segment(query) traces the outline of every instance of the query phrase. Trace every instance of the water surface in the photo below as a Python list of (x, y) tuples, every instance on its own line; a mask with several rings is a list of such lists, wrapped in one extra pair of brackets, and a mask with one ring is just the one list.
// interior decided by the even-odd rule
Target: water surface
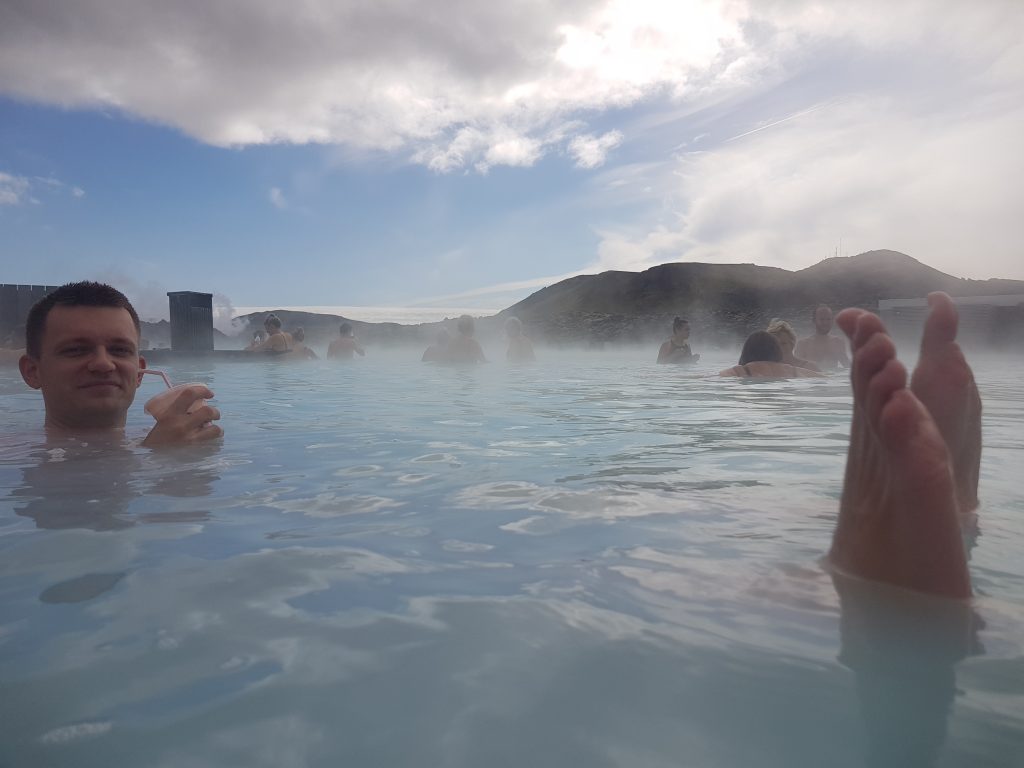
[[(851, 400), (846, 378), (757, 383), (693, 378), (641, 355), (543, 352), (544, 362), (532, 367), (437, 368), (374, 351), (354, 365), (184, 364), (169, 369), (174, 380), (207, 382), (217, 393), (227, 437), (218, 450), (154, 452), (76, 444), (40, 445), (41, 401), (12, 370), (0, 370), (0, 417), (10, 430), (0, 457), (0, 766), (844, 766), (883, 765), (995, 766), (1024, 765), (1024, 495), (1015, 482), (1024, 463), (1022, 364), (991, 360), (977, 366), (985, 404), (981, 531), (970, 557), (976, 593), (967, 659), (954, 661), (941, 608), (886, 593), (840, 599), (819, 558), (828, 547), (841, 487)], [(867, 621), (868, 650), (851, 646), (850, 629)], [(128, 432), (140, 436), (147, 422), (139, 397)], [(727, 365), (725, 358), (705, 360), (704, 373)]]

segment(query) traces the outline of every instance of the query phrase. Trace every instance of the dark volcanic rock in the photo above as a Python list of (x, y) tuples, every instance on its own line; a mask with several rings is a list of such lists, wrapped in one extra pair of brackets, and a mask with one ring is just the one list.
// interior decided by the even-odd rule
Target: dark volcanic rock
[(954, 296), (1024, 294), (1024, 280), (965, 280), (946, 275), (900, 252), (880, 250), (854, 256), (831, 258), (797, 272), (748, 264), (671, 263), (637, 273), (611, 271), (593, 276), (578, 276), (545, 288), (500, 313), (499, 317), (517, 315), (535, 337), (554, 343), (582, 342), (589, 344), (651, 340), (668, 335), (674, 315), (687, 317), (703, 343), (729, 342), (767, 324), (774, 316), (790, 320), (799, 329), (809, 328), (811, 311), (822, 302), (837, 309), (854, 305), (876, 310), (880, 299), (923, 297), (930, 291), (943, 290)]

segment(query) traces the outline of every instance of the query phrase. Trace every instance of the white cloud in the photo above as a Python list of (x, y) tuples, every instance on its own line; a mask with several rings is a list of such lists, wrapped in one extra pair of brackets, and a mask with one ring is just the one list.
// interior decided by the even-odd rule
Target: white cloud
[(315, 0), (287, 10), (270, 0), (214, 6), (195, 0), (168, 5), (157, 0), (93, 0), (83, 5), (69, 0), (10, 0), (0, 11), (0, 93), (52, 104), (116, 109), (175, 127), (206, 143), (223, 146), (285, 142), (315, 142), (400, 152), (439, 171), (498, 165), (529, 166), (552, 146), (553, 132), (572, 112), (629, 106), (665, 90), (678, 94), (723, 72), (739, 51), (740, 19), (730, 4), (698, 0), (534, 0), (527, 4), (449, 0), (426, 4), (411, 0), (364, 4)]
[[(643, 267), (680, 258), (803, 266), (833, 252), (841, 237), (847, 251), (895, 247), (957, 274), (1023, 274), (1011, 236), (1019, 217), (1014, 207), (1024, 154), (1019, 137), (1024, 99), (1024, 4), (1007, 0), (967, 4), (957, 0), (868, 0), (850, 5), (821, 0), (533, 0), (527, 4), (403, 0), (375, 3), (312, 0), (287, 8), (269, 0), (223, 5), (191, 0), (168, 4), (152, 0), (8, 0), (0, 6), (0, 94), (64, 106), (111, 108), (177, 128), (200, 141), (222, 146), (277, 142), (334, 144), (346, 151), (380, 150), (442, 172), (530, 166), (549, 153), (565, 155), (582, 168), (595, 168), (611, 211), (617, 200), (628, 219), (594, 218), (603, 241), (588, 270)], [(626, 136), (641, 150), (658, 131), (679, 156), (666, 163), (663, 148), (631, 167), (609, 167), (608, 153)], [(33, 179), (0, 174), (0, 204), (14, 205), (32, 200)], [(288, 203), (282, 192), (270, 190), (272, 204)]]
[(283, 210), (288, 208), (288, 202), (280, 188), (276, 187), (271, 187), (268, 194), (270, 202), (279, 210)]
[(879, 14), (874, 6), (834, 10), (828, 5), (784, 3), (760, 6), (777, 25), (778, 34), (760, 52), (789, 76), (770, 88), (754, 89), (752, 103), (733, 104), (731, 113), (711, 124), (711, 133), (690, 151), (684, 140), (674, 163), (618, 167), (596, 177), (606, 198), (646, 203), (645, 227), (634, 217), (617, 225), (601, 224), (599, 253), (587, 270), (643, 269), (668, 261), (751, 262), (799, 269), (833, 254), (840, 245), (846, 255), (880, 247), (902, 250), (949, 274), (979, 278), (998, 276), (1024, 278), (1024, 263), (1012, 238), (1024, 158), (1019, 127), (1024, 124), (1024, 43), (1015, 32), (1024, 17), (1024, 6), (995, 3), (964, 7), (949, 5), (941, 13), (920, 4), (902, 4), (891, 13)]
[(1024, 278), (1018, 248), (1005, 235), (1017, 209), (1019, 180), (1024, 174), (1024, 152), (1006, 152), (1019, 141), (1018, 125), (1024, 125), (1024, 105), (1007, 114), (990, 115), (982, 104), (969, 108), (960, 100), (937, 115), (909, 115), (902, 105), (873, 97), (850, 101), (723, 146), (715, 151), (684, 155), (669, 174), (658, 180), (679, 216), (674, 223), (657, 224), (644, 231), (603, 231), (598, 258), (590, 269), (642, 269), (667, 261), (752, 262), (800, 269), (832, 254), (842, 239), (846, 254), (885, 247), (904, 251), (943, 271), (980, 278), (1015, 275)]
[(55, 193), (67, 190), (73, 197), (78, 198), (84, 197), (85, 191), (78, 187), (69, 187), (63, 182), (51, 177), (29, 177), (0, 172), (0, 205), (40, 204), (39, 193)]
[[(712, 98), (791, 76), (793, 65), (813, 66), (812, 52), (845, 42), (884, 56), (910, 47), (939, 48), (963, 59), (1013, 46), (1022, 18), (1021, 5), (997, 0), (985, 3), (866, 0), (851, 7), (818, 0), (675, 0), (533, 0), (528, 3), (478, 3), (471, 0), (393, 0), (384, 4), (312, 0), (287, 9), (271, 0), (222, 5), (190, 0), (169, 4), (153, 0), (9, 0), (0, 7), (0, 93), (62, 106), (112, 108), (177, 128), (203, 142), (221, 146), (275, 143), (322, 143), (393, 152), (441, 172), (498, 165), (529, 166), (554, 147), (565, 149), (581, 167), (597, 167), (612, 145), (613, 130), (596, 139), (577, 118), (660, 98), (674, 101)], [(1004, 59), (1001, 77), (1019, 83), (1019, 60)]]
[(623, 137), (620, 131), (615, 130), (606, 133), (599, 137), (590, 134), (574, 137), (568, 147), (569, 154), (575, 158), (577, 167), (588, 169), (596, 168), (604, 164), (608, 152), (620, 144)]
[(27, 201), (30, 186), (30, 182), (28, 178), (0, 172), (0, 205), (18, 205)]

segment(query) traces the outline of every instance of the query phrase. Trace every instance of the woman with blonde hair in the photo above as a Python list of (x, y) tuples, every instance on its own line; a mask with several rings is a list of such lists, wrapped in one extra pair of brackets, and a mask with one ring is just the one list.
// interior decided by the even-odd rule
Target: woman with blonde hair
[(782, 351), (782, 362), (796, 367), (818, 372), (821, 370), (817, 365), (809, 361), (795, 357), (794, 352), (797, 342), (797, 336), (791, 325), (786, 321), (776, 318), (771, 321), (766, 330), (776, 339)]

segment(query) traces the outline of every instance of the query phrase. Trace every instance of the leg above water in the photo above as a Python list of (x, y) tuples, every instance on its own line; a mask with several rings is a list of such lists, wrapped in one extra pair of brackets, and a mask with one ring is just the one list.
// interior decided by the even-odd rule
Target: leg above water
[[(829, 558), (839, 569), (861, 577), (942, 596), (966, 599), (971, 592), (962, 536), (951, 454), (939, 425), (917, 394), (907, 386), (907, 371), (895, 357), (895, 346), (877, 315), (852, 308), (839, 314), (836, 321), (851, 340), (853, 356), (851, 372), (854, 400), (849, 449), (840, 513)], [(920, 371), (922, 384), (926, 377), (944, 375), (939, 358), (928, 358), (934, 369)]]

